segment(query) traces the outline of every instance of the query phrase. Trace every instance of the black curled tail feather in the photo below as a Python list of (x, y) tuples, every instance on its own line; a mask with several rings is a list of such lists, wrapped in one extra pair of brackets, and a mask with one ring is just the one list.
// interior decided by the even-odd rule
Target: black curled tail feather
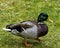
[(24, 31), (23, 30), (20, 24), (10, 24), (5, 27), (12, 30), (15, 29), (20, 32)]

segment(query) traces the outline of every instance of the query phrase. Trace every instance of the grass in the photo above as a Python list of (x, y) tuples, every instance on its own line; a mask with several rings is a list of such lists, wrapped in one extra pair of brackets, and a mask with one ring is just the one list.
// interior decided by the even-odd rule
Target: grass
[(42, 12), (44, 12), (48, 14), (50, 19), (51, 19), (55, 22), (51, 23), (48, 21), (46, 21), (47, 26), (48, 24), (49, 30), (49, 31), (47, 35), (43, 37), (41, 37), (41, 39), (42, 41), (38, 43), (34, 40), (35, 41), (31, 40), (28, 40), (29, 43), (33, 43), (34, 45), (34, 46), (30, 48), (60, 48), (60, 0), (0, 0), (0, 48), (27, 48), (29, 47), (25, 47), (23, 44), (23, 38), (21, 37), (15, 36), (8, 32), (2, 30), (2, 28), (6, 26), (7, 24), (20, 22), (26, 20), (37, 20), (38, 15)]

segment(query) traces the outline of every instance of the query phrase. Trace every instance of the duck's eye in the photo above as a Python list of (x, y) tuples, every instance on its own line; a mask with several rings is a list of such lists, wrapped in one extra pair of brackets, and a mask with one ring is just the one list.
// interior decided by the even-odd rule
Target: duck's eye
[(47, 18), (43, 16), (39, 17), (42, 19), (46, 19)]
[(43, 17), (43, 19), (46, 19), (46, 17)]

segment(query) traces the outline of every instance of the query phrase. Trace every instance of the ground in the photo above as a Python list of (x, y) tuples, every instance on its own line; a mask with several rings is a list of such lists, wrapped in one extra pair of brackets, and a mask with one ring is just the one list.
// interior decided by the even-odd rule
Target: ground
[(1, 29), (4, 27), (8, 24), (13, 23), (13, 24), (16, 23), (27, 20), (35, 20), (36, 22), (38, 15), (42, 12), (47, 13), (48, 14), (50, 19), (53, 20), (53, 23), (52, 23), (48, 21), (44, 22), (48, 25), (49, 29), (49, 31), (47, 35), (43, 37), (41, 37), (41, 40), (43, 40), (38, 43), (34, 40), (28, 40), (28, 42), (33, 44), (35, 45), (31, 48), (60, 48), (60, 0), (0, 0), (0, 48), (29, 48), (25, 46), (24, 47), (23, 41), (23, 39), (24, 38), (20, 37), (13, 35), (10, 33), (3, 30)]

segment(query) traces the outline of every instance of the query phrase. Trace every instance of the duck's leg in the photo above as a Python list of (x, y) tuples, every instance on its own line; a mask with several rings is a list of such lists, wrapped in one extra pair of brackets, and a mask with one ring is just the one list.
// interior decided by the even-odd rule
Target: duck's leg
[(24, 42), (25, 46), (33, 46), (33, 44), (29, 44), (28, 45), (27, 40), (28, 39), (24, 38)]
[(37, 42), (41, 41), (38, 36), (35, 40), (39, 41)]

